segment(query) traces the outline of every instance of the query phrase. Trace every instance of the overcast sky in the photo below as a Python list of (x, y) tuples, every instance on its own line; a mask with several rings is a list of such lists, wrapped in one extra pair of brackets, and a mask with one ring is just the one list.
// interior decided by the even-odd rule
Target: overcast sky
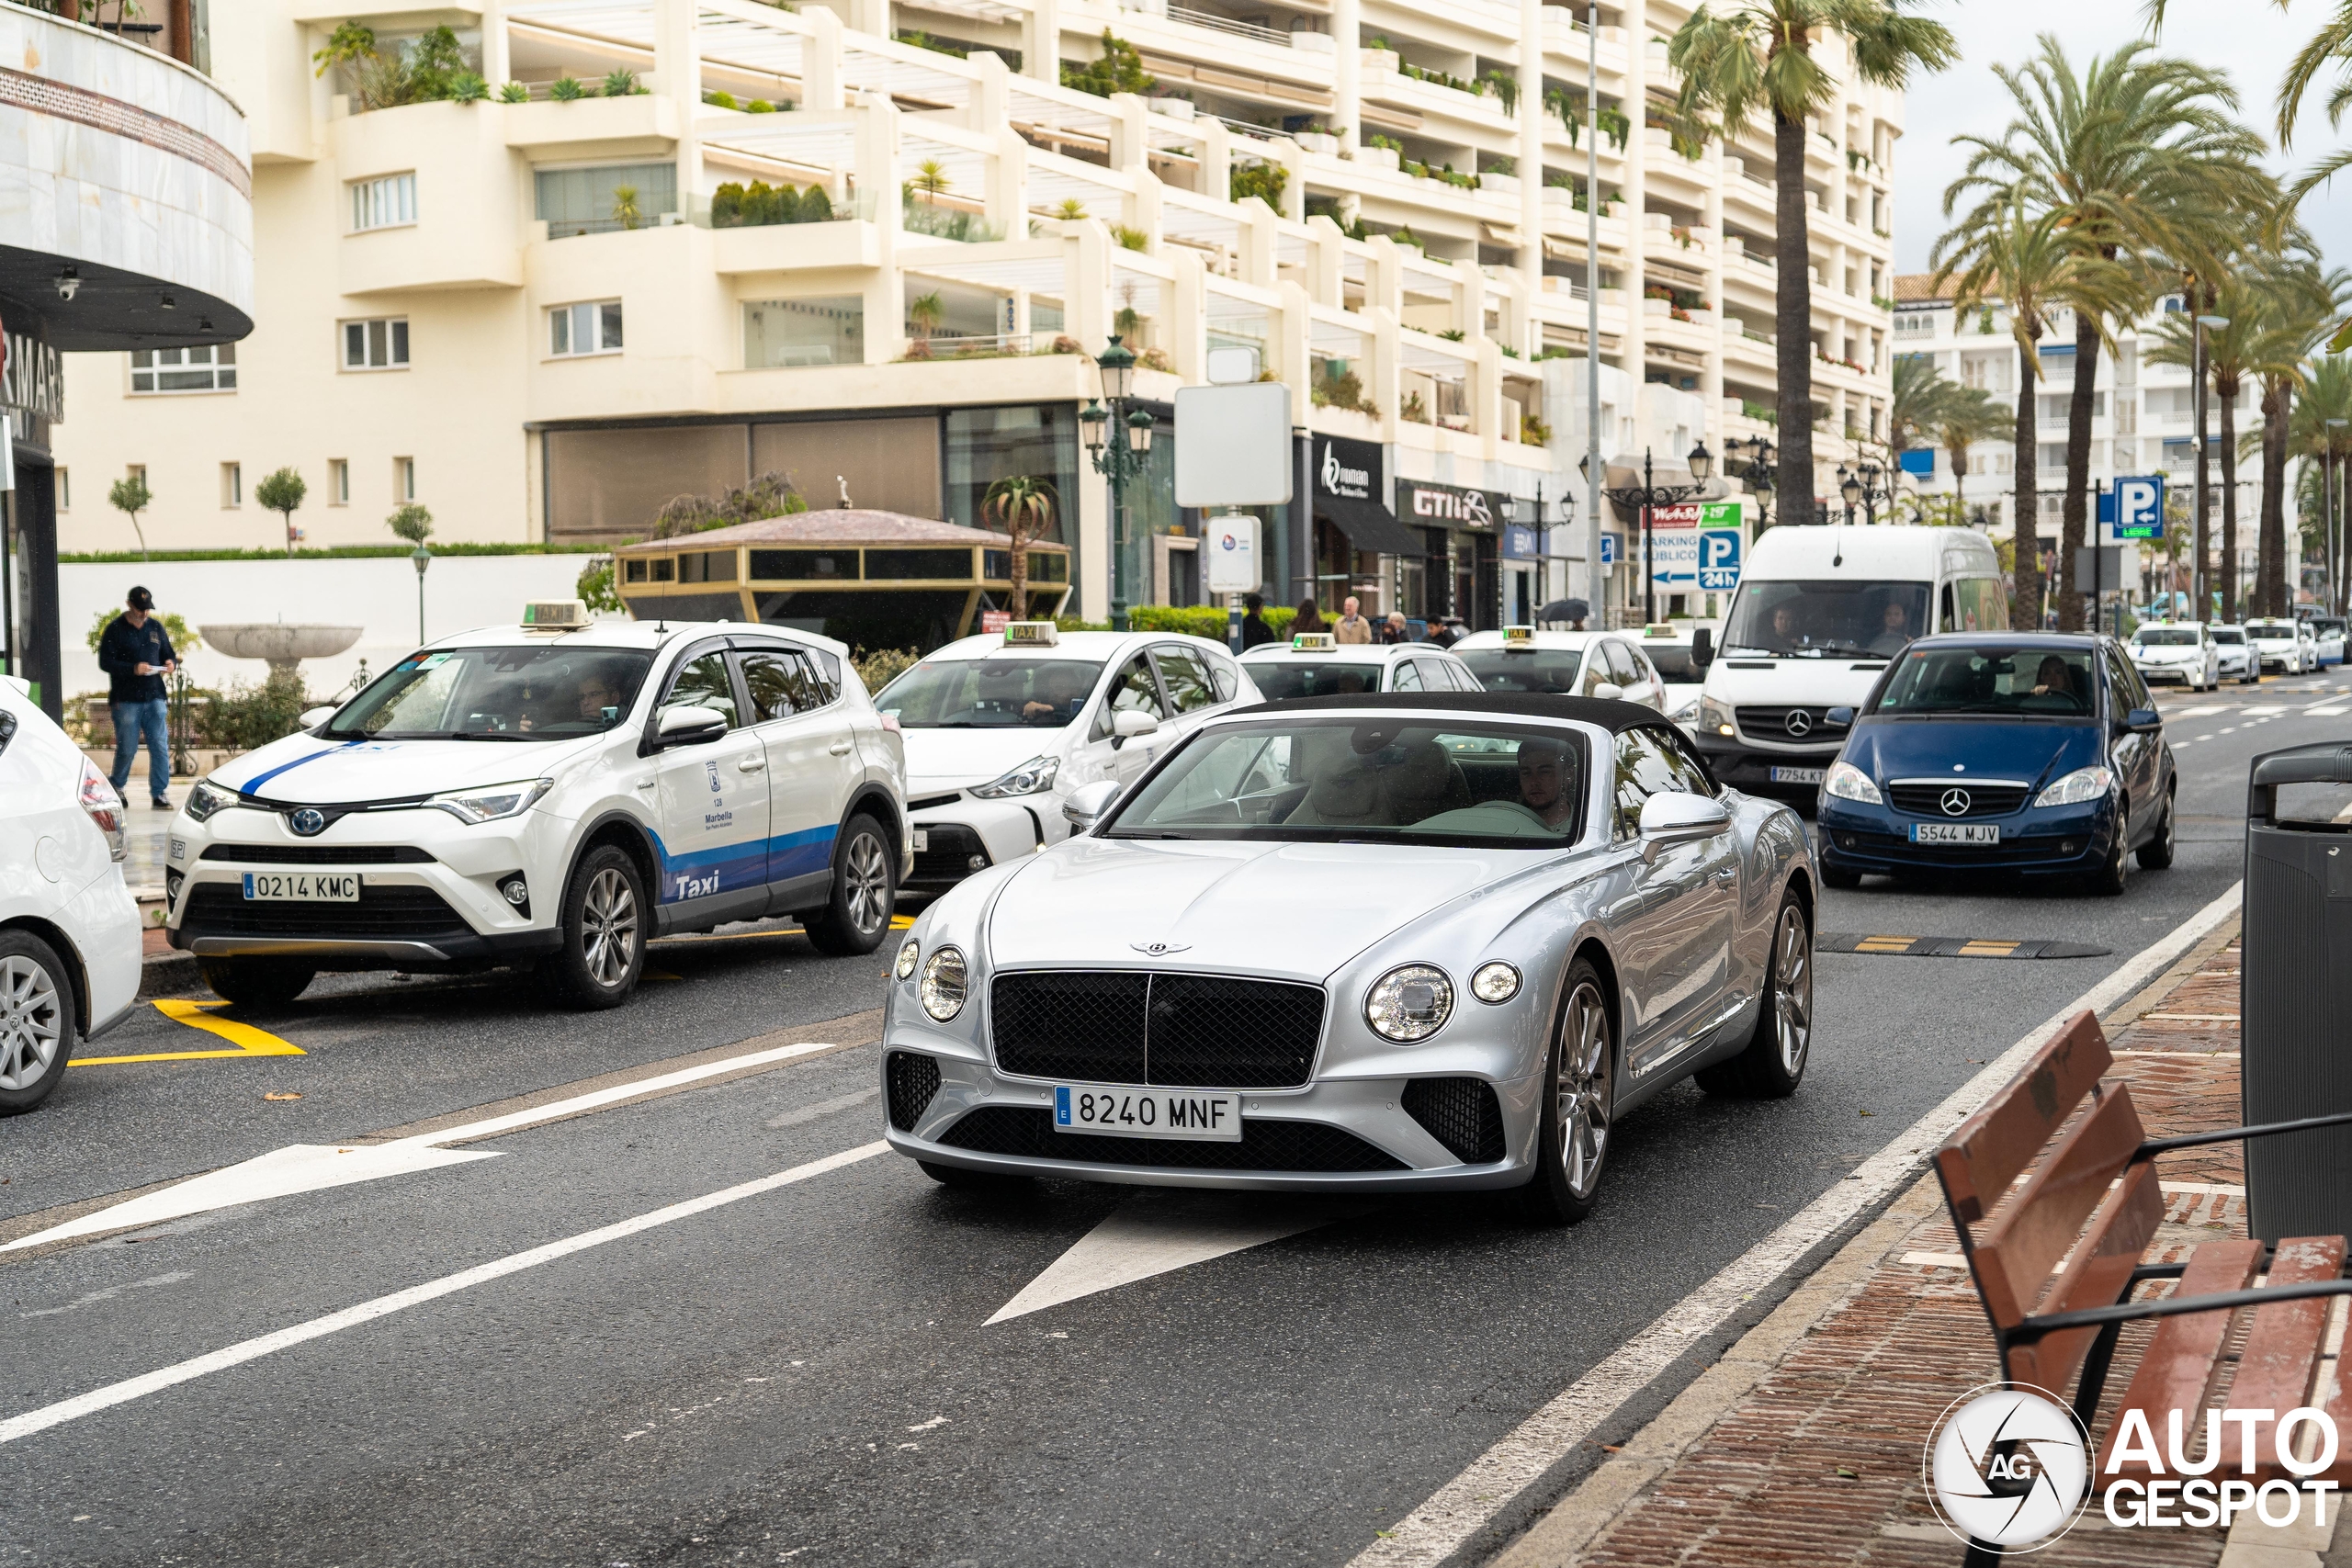
[[(1906, 130), (1896, 156), (1896, 267), (1901, 272), (1926, 271), (1930, 252), (1944, 229), (1942, 194), (1965, 164), (1965, 152), (1950, 144), (1957, 134), (1997, 135), (2014, 114), (2014, 101), (1990, 72), (1994, 63), (2018, 65), (2038, 51), (2037, 33), (2052, 30), (2079, 71), (2093, 54), (2104, 53), (2145, 31), (2141, 0), (1931, 0), (1922, 10), (1954, 30), (1963, 58), (1945, 73), (1916, 79), (1907, 95)], [(2275, 119), (2277, 86), (2290, 58), (2323, 23), (2332, 7), (2319, 0), (2299, 0), (2288, 13), (2256, 0), (2171, 0), (2160, 47), (2227, 71), (2238, 87), (2242, 115), (2267, 138)], [(2352, 265), (2352, 170), (2307, 198), (2301, 213), (2332, 265)], [(2352, 116), (2341, 133), (2329, 130), (2324, 112), (2307, 108), (2289, 156), (2270, 161), (2282, 174), (2352, 141)], [(2325, 80), (2306, 96), (2306, 104), (2323, 103), (2333, 83)]]

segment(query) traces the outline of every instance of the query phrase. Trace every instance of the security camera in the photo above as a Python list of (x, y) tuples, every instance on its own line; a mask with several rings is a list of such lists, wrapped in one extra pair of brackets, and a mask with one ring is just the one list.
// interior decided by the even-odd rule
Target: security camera
[(81, 283), (77, 270), (69, 266), (62, 270), (53, 282), (62, 299), (69, 302), (74, 299)]

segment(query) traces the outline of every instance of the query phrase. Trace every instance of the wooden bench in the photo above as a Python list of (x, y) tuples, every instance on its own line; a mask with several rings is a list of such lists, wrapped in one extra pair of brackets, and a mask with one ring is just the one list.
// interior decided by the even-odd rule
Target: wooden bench
[[(2148, 1480), (2151, 1469), (2132, 1454), (2112, 1473), (2109, 1466), (2131, 1411), (2143, 1416), (2168, 1479), (2179, 1475), (2169, 1461), (2170, 1423), (2178, 1418), (2184, 1452), (2202, 1445), (2209, 1406), (2287, 1414), (2322, 1397), (2329, 1296), (2352, 1293), (2343, 1236), (2285, 1239), (2270, 1254), (2259, 1241), (2233, 1239), (2202, 1242), (2180, 1263), (2142, 1262), (2165, 1212), (2154, 1159), (2170, 1151), (2346, 1122), (2350, 1113), (2158, 1140), (2146, 1136), (2128, 1083), (2104, 1078), (2113, 1061), (2097, 1017), (2086, 1010), (2070, 1020), (2026, 1067), (1937, 1150), (1934, 1162), (1955, 1231), (1997, 1345), (2005, 1380), (2064, 1400), (2071, 1382), (2075, 1413), (2096, 1441), (2093, 1491), (2122, 1479)], [(2333, 1465), (2305, 1479), (2290, 1475), (2276, 1460), (2273, 1422), (2223, 1422), (2217, 1479), (2352, 1482), (2352, 1393), (2339, 1379), (2326, 1406), (2343, 1439)], [(2094, 1426), (2121, 1325), (2143, 1318), (2161, 1320), (2103, 1438)], [(2309, 1461), (2316, 1426), (2305, 1421), (2290, 1438), (2300, 1461)], [(2177, 1280), (2169, 1297), (2132, 1300), (2142, 1283)], [(2236, 1313), (2253, 1310), (2233, 1368)], [(1996, 1561), (1984, 1548), (1972, 1545), (1970, 1562)], [(2254, 1449), (2251, 1471), (2243, 1469), (2242, 1441)]]

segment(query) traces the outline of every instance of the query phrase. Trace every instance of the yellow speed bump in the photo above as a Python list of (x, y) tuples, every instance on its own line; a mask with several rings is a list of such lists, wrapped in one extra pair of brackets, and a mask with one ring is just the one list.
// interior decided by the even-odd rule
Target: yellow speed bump
[(69, 1065), (75, 1067), (102, 1065), (266, 1056), (302, 1055), (307, 1054), (288, 1041), (247, 1024), (212, 1015), (211, 1010), (228, 1007), (228, 1002), (163, 998), (151, 1003), (163, 1016), (228, 1041), (230, 1048), (108, 1056), (74, 1058)]

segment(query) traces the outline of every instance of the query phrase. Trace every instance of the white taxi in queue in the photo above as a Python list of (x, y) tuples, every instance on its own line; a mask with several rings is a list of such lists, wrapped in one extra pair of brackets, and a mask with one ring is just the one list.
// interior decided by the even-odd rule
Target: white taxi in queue
[(1454, 655), (1428, 644), (1340, 644), (1332, 633), (1299, 633), (1284, 643), (1265, 643), (1242, 654), (1241, 664), (1261, 694), (1270, 701), (1320, 695), (1388, 692), (1475, 692), (1482, 689), (1476, 675)]
[(534, 968), (558, 998), (585, 1008), (617, 1006), (638, 984), (649, 938), (765, 916), (796, 915), (820, 951), (869, 953), (882, 942), (910, 850), (901, 739), (874, 709), (841, 643), (784, 628), (721, 623), (589, 623), (577, 604), (535, 605), (532, 623), (465, 633), (417, 649), (340, 707), (304, 714), (305, 730), (234, 761), (196, 786), (172, 829), (166, 875), (171, 943), (196, 955), (209, 985), (233, 1002), (290, 1001), (322, 969)]

